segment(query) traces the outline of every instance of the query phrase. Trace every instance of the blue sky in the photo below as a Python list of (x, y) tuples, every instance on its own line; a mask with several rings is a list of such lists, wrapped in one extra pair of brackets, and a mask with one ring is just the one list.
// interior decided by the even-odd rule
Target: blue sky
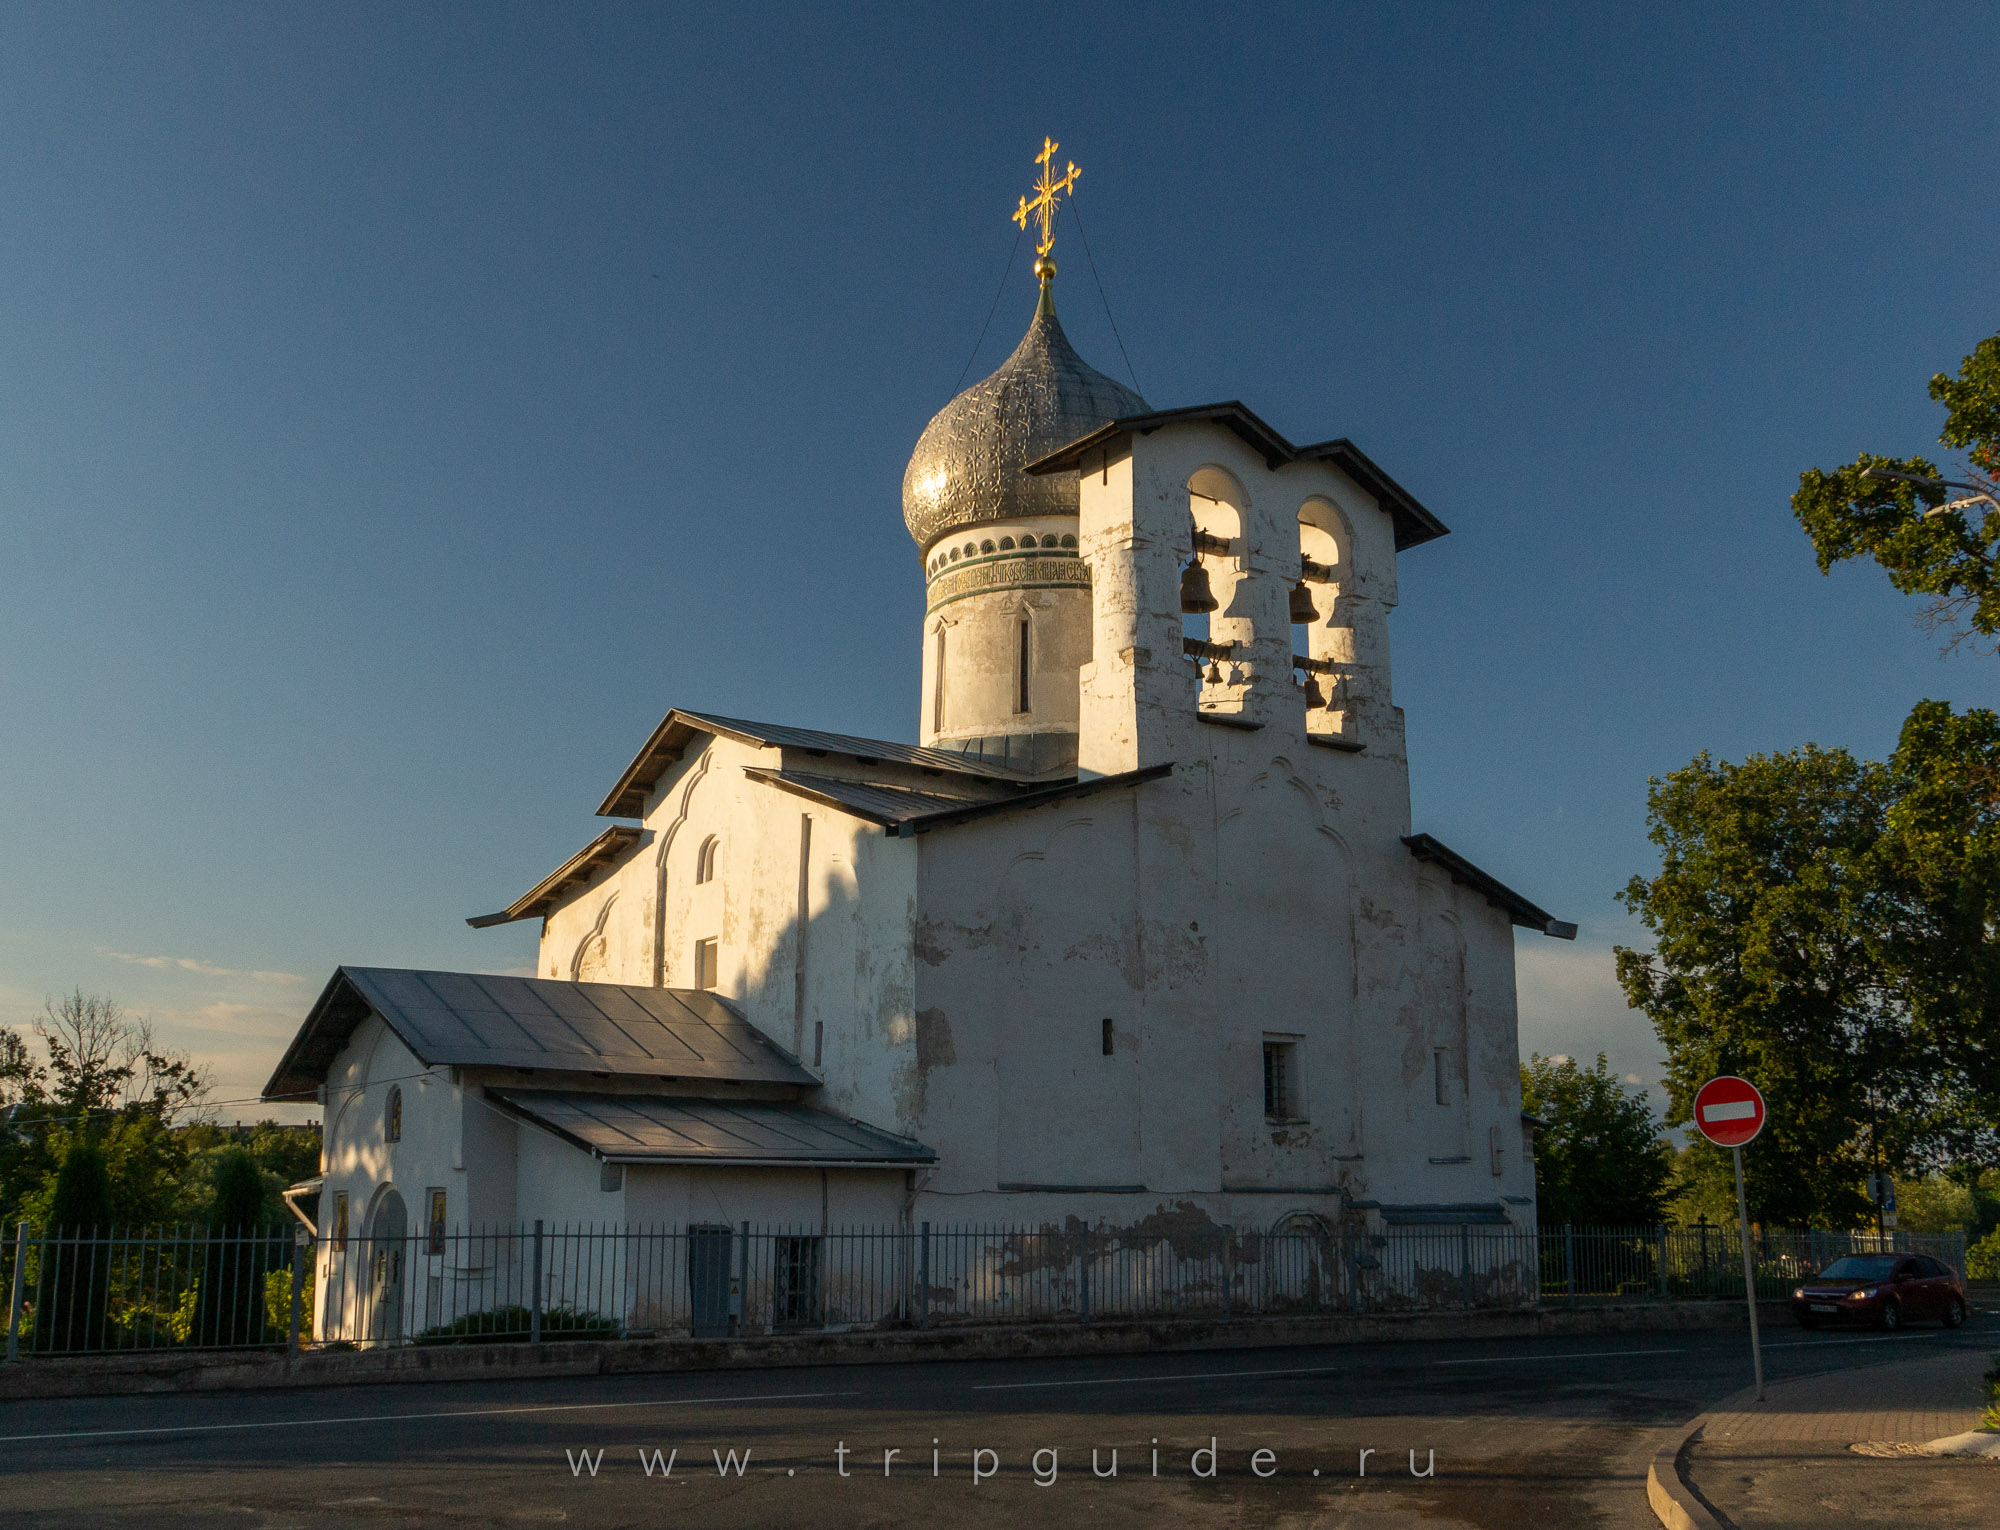
[[(1817, 740), (1880, 756), (1917, 698), (2000, 704), (2000, 660), (1940, 650), (1872, 567), (1821, 577), (1786, 504), (1801, 467), (1935, 445), (1926, 381), (2000, 326), (1988, 182), (2000, 131), (1954, 84), (1991, 72), (2000, 19), (1989, 7), (1175, 6), (155, 6), (16, 5), (0, 16), (0, 1024), (21, 1025), (70, 985), (113, 994), (216, 1067), (226, 1100), (252, 1093), (337, 962), (510, 970), (532, 959), (533, 926), (467, 930), (597, 832), (590, 810), (661, 714), (673, 704), (901, 739), (916, 733), (921, 570), (898, 513), (903, 462), (967, 363), (999, 283), (1042, 135), (1085, 168), (1077, 205), (1137, 380), (1156, 407), (1239, 397), (1295, 440), (1349, 435), (1446, 520), (1455, 534), (1405, 556), (1393, 633), (1421, 827), (1583, 928), (1576, 946), (1522, 938), (1523, 1050), (1596, 1052), (1651, 1082), (1659, 1050), (1611, 982), (1609, 946), (1635, 934), (1612, 895), (1646, 868), (1644, 781), (1707, 749), (1725, 758)], [(1124, 369), (1074, 232), (1058, 248), (1063, 319), (1087, 358)], [(997, 366), (1029, 319), (1034, 284), (1019, 260), (972, 372)]]

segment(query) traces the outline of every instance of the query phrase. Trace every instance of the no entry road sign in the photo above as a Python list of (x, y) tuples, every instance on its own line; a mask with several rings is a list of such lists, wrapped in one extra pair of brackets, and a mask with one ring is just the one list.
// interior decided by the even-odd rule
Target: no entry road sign
[(1729, 1148), (1740, 1148), (1758, 1135), (1766, 1119), (1765, 1101), (1755, 1086), (1740, 1077), (1724, 1075), (1711, 1080), (1700, 1089), (1694, 1103), (1695, 1125), (1705, 1137), (1716, 1145)]

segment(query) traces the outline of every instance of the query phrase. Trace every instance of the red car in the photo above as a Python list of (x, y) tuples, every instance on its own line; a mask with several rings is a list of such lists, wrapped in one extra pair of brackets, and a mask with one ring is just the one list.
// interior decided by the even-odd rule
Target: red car
[(1908, 1321), (1935, 1321), (1954, 1329), (1966, 1321), (1967, 1309), (1962, 1281), (1950, 1267), (1928, 1256), (1913, 1254), (1869, 1254), (1843, 1257), (1794, 1291), (1792, 1305), (1798, 1324), (1809, 1329), (1843, 1321), (1861, 1321), (1892, 1331)]

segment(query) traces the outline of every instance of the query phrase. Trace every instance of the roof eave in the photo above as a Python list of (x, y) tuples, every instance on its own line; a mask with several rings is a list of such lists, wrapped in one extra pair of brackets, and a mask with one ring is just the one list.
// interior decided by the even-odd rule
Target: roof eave
[(1577, 933), (1577, 925), (1556, 919), (1546, 911), (1426, 833), (1403, 836), (1403, 842), (1417, 860), (1439, 866), (1454, 882), (1468, 887), (1484, 896), (1489, 903), (1507, 913), (1514, 925), (1536, 930), (1554, 938), (1574, 940)]
[(495, 913), (467, 918), (466, 923), (474, 929), (488, 928), (546, 913), (560, 891), (571, 882), (585, 880), (639, 839), (641, 830), (631, 825), (612, 825), (505, 909)]
[(1447, 535), (1450, 528), (1346, 438), (1296, 447), (1244, 405), (1233, 400), (1124, 418), (1106, 424), (1026, 466), (1024, 471), (1036, 475), (1079, 469), (1085, 457), (1129, 434), (1145, 434), (1172, 425), (1210, 423), (1229, 429), (1260, 455), (1271, 469), (1299, 461), (1328, 461), (1338, 467), (1381, 505), (1394, 524), (1398, 552)]

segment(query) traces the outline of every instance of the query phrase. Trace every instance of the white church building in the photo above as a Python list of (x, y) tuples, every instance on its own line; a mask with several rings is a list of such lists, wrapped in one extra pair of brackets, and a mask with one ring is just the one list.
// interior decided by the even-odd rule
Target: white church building
[(1347, 439), (1293, 445), (1238, 402), (1161, 411), (1080, 360), (1057, 321), (1046, 253), (1036, 315), (1005, 365), (949, 402), (919, 438), (902, 490), (927, 592), (915, 745), (673, 709), (638, 749), (595, 810), (610, 826), (478, 927), (534, 919), (542, 931), (534, 978), (342, 967), (305, 1018), (265, 1092), (324, 1104), (323, 1239), (447, 1224), (842, 1225), (986, 1224), (1124, 1227), (1161, 1215), (1224, 1227), (1534, 1224), (1534, 1174), (1519, 1093), (1514, 929), (1572, 937), (1549, 913), (1412, 826), (1403, 718), (1392, 697), (1388, 615), (1397, 603), (1399, 555), (1447, 533), (1438, 519)]

